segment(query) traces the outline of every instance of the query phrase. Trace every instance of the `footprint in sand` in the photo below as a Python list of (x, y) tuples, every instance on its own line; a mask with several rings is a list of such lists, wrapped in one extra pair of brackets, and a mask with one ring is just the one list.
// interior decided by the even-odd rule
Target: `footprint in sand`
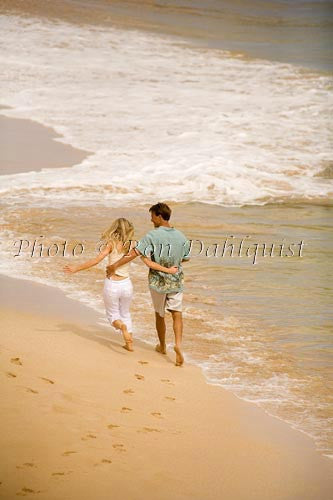
[(151, 415), (157, 418), (163, 418), (161, 413), (159, 412), (151, 412)]
[(91, 433), (89, 433), (87, 434), (80, 439), (84, 441), (86, 440), (91, 439), (96, 439), (97, 437), (97, 436)]
[(128, 412), (132, 411), (132, 409), (127, 407), (122, 407), (121, 412), (124, 413), (130, 413)]
[(121, 426), (114, 424), (109, 424), (107, 427), (110, 429), (118, 428)]
[(155, 428), (147, 427), (143, 427), (143, 428), (137, 431), (137, 432), (150, 433), (159, 433), (163, 431), (160, 430)]
[(135, 377), (139, 380), (144, 380), (144, 376), (140, 374), (135, 374)]
[(100, 463), (93, 464), (96, 466), (98, 466), (102, 464), (111, 464), (112, 462), (112, 460), (104, 458), (105, 459), (102, 459)]
[(175, 397), (167, 396), (165, 396), (165, 399), (172, 401), (175, 401), (177, 399)]
[(149, 363), (146, 361), (139, 360), (138, 363), (142, 365), (145, 365)]
[(170, 385), (175, 385), (168, 379), (161, 379), (161, 382), (166, 383)]
[(16, 378), (17, 376), (17, 375), (11, 372), (6, 372), (7, 377), (12, 378)]
[(123, 444), (117, 443), (112, 445), (114, 449), (121, 452), (125, 452), (126, 450), (126, 449)]
[(10, 362), (13, 364), (14, 364), (22, 366), (22, 363), (19, 357), (15, 358), (11, 358)]
[(43, 377), (39, 377), (40, 379), (50, 384), (54, 384), (55, 382), (50, 379)]
[(24, 487), (20, 490), (20, 491), (15, 494), (18, 496), (25, 496), (30, 493), (37, 494), (41, 492), (40, 490), (36, 491), (30, 488)]
[(131, 389), (127, 389), (123, 391), (123, 393), (128, 394), (134, 394), (135, 391), (134, 390), (130, 388)]
[(32, 467), (30, 468), (36, 467), (36, 465), (32, 463), (28, 462), (30, 463), (24, 463), (23, 465), (19, 465), (15, 467), (18, 469), (23, 469), (25, 467)]
[(78, 452), (74, 451), (67, 451), (63, 453), (62, 456), (69, 456)]
[(54, 477), (60, 476), (64, 476), (72, 473), (74, 471), (68, 471), (66, 472), (55, 472), (50, 475)]
[(28, 387), (24, 388), (26, 389), (26, 391), (34, 394), (38, 394), (38, 391), (35, 390)]

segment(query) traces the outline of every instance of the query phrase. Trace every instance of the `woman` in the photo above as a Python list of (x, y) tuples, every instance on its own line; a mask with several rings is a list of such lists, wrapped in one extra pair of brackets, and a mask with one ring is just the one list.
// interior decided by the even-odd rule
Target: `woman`
[[(132, 328), (132, 324), (130, 312), (130, 306), (133, 294), (133, 288), (130, 276), (130, 262), (118, 268), (115, 272), (109, 279), (105, 279), (104, 286), (103, 295), (107, 318), (113, 327), (121, 331), (125, 342), (124, 348), (129, 351), (133, 351)], [(63, 270), (68, 274), (78, 272), (92, 267), (96, 265), (108, 256), (108, 264), (111, 265), (118, 260), (129, 251), (130, 243), (134, 234), (134, 225), (125, 218), (117, 218), (111, 225), (101, 236), (101, 240), (105, 242), (105, 247), (97, 257), (77, 266), (66, 265)], [(177, 267), (167, 268), (156, 263), (146, 257), (142, 257), (143, 262), (149, 267), (155, 270), (173, 274), (179, 271)]]

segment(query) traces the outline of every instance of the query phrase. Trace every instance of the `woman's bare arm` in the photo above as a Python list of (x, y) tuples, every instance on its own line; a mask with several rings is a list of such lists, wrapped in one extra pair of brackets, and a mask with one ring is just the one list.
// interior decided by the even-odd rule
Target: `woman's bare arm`
[(63, 268), (64, 272), (68, 274), (75, 273), (84, 270), (88, 269), (96, 265), (104, 259), (110, 252), (112, 248), (112, 243), (109, 243), (101, 253), (95, 258), (87, 261), (77, 266), (73, 266), (67, 265)]
[(153, 261), (147, 257), (143, 256), (141, 256), (141, 260), (150, 268), (155, 270), (164, 272), (170, 274), (174, 274), (178, 272), (178, 268), (179, 267), (175, 266), (169, 268), (162, 266), (159, 264)]

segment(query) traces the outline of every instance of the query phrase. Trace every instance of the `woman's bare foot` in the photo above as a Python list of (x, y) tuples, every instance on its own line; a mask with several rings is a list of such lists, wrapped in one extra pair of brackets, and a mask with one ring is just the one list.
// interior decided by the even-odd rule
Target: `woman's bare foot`
[(122, 346), (124, 349), (129, 351), (132, 352), (134, 351), (133, 346), (133, 342), (131, 341), (126, 341), (125, 345)]
[(158, 344), (155, 346), (155, 350), (160, 353), (162, 354), (166, 354), (166, 346), (165, 344), (161, 345), (163, 344)]
[(182, 366), (184, 362), (184, 358), (181, 352), (179, 347), (178, 346), (174, 346), (174, 350), (176, 354), (176, 366)]
[(122, 347), (125, 349), (129, 351), (133, 351), (133, 342), (131, 334), (129, 333), (125, 324), (124, 323), (121, 327), (121, 329), (125, 343), (126, 344)]

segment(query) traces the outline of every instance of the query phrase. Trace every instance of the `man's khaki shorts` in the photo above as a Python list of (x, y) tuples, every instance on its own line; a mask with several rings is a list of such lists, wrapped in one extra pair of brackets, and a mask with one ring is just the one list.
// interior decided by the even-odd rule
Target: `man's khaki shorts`
[(150, 291), (155, 312), (157, 312), (161, 317), (165, 317), (165, 310), (172, 311), (177, 311), (182, 312), (182, 306), (183, 292), (167, 293), (160, 293), (155, 290), (150, 288)]

